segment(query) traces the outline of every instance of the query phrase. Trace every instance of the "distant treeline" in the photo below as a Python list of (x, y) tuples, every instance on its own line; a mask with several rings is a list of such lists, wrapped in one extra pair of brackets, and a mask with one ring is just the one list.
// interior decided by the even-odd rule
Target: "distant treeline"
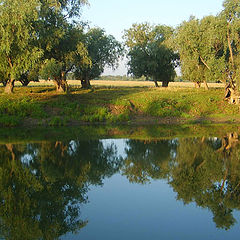
[[(139, 78), (137, 78), (132, 76), (122, 75), (124, 76), (118, 75), (104, 75), (94, 79), (95, 80), (101, 80), (118, 81), (153, 81), (153, 79), (145, 79), (147, 78), (143, 76)], [(174, 81), (175, 82), (189, 82), (189, 80), (188, 79), (184, 79), (183, 76), (175, 76)], [(69, 80), (74, 80), (76, 79), (71, 79), (72, 75), (69, 75)], [(210, 80), (209, 82), (211, 82)]]

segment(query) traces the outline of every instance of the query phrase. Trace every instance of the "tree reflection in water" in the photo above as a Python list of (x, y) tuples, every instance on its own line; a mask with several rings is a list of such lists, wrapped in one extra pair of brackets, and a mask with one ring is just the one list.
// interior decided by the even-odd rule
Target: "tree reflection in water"
[(117, 147), (113, 144), (106, 146), (99, 140), (79, 141), (81, 140), (46, 142), (23, 144), (10, 144), (0, 145), (0, 236), (10, 240), (27, 239), (57, 239), (66, 233), (78, 231), (87, 224), (87, 220), (81, 220), (80, 206), (88, 201), (87, 194), (90, 185), (102, 185), (105, 178), (109, 178), (116, 173), (119, 172), (131, 182), (141, 184), (148, 184), (151, 180), (166, 179), (170, 185), (177, 194), (177, 198), (186, 204), (194, 202), (199, 206), (210, 209), (213, 214), (213, 219), (217, 227), (228, 229), (236, 223), (231, 211), (240, 209), (240, 149), (238, 143), (238, 136), (235, 132), (220, 138), (184, 138), (165, 140), (147, 141), (127, 140), (125, 149), (126, 157), (119, 157), (117, 153)]
[(240, 209), (240, 149), (238, 143), (238, 134), (232, 132), (221, 139), (217, 138), (181, 138), (177, 140), (164, 140), (148, 143), (141, 141), (129, 140), (126, 150), (128, 156), (125, 160), (123, 169), (123, 173), (130, 181), (138, 183), (146, 183), (150, 178), (155, 179), (167, 179), (169, 183), (177, 194), (177, 198), (187, 204), (194, 201), (198, 206), (211, 210), (213, 214), (213, 219), (217, 227), (227, 229), (234, 225), (235, 220), (232, 214), (233, 209)]
[(24, 145), (12, 144), (0, 145), (0, 234), (6, 239), (16, 240), (44, 239), (57, 239), (68, 232), (76, 232), (86, 225), (88, 221), (80, 220), (80, 206), (87, 201), (87, 196), (88, 186), (92, 184), (101, 186), (103, 178), (112, 176), (119, 168), (114, 145), (104, 148), (100, 141), (76, 141), (67, 142), (43, 142), (39, 144), (30, 144)]
[(149, 182), (150, 178), (155, 179), (161, 179), (169, 177), (169, 173), (171, 162), (172, 156), (175, 156), (177, 144), (177, 140), (168, 140), (152, 141), (148, 141), (128, 140), (126, 149), (125, 149), (127, 156), (124, 162), (122, 170), (123, 174), (128, 178), (130, 182), (140, 183), (143, 184)]

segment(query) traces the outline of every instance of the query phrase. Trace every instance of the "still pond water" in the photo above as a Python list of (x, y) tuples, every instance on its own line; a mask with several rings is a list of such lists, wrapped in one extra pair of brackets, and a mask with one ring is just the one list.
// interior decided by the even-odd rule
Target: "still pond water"
[(121, 137), (117, 138), (107, 136), (100, 138), (90, 138), (84, 139), (76, 134), (71, 137), (50, 139), (42, 137), (38, 139), (24, 141), (24, 139), (7, 141), (1, 140), (0, 153), (0, 239), (19, 240), (52, 239), (71, 240), (83, 239), (87, 240), (140, 239), (174, 239), (196, 239), (213, 240), (240, 239), (240, 144), (238, 132), (227, 132), (224, 134), (195, 136), (194, 134), (168, 137), (142, 139)]

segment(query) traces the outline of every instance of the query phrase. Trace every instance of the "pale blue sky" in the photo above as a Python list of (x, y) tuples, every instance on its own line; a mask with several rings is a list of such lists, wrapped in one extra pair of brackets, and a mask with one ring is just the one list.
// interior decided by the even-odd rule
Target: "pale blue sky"
[[(130, 28), (133, 23), (137, 23), (148, 22), (152, 24), (163, 24), (175, 27), (185, 20), (188, 20), (191, 15), (201, 18), (204, 16), (212, 14), (215, 15), (221, 11), (223, 0), (201, 0), (199, 1), (193, 0), (125, 0), (89, 0), (90, 6), (83, 9), (82, 20), (86, 20), (90, 22), (90, 27), (97, 26), (105, 29), (107, 34), (112, 34), (117, 40), (122, 41), (123, 30)], [(126, 74), (123, 64), (118, 71), (113, 74)]]

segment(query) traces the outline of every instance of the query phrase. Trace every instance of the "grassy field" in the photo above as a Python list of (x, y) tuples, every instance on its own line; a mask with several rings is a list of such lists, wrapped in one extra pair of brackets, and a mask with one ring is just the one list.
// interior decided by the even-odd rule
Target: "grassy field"
[[(154, 84), (151, 82), (128, 82), (93, 81), (94, 89), (86, 90), (81, 89), (79, 85), (74, 84), (72, 88), (71, 94), (60, 94), (56, 93), (53, 86), (29, 87), (16, 87), (14, 95), (6, 95), (2, 93), (3, 88), (0, 89), (0, 126), (56, 126), (65, 125), (63, 126), (86, 124), (103, 124), (107, 123), (112, 124), (172, 124), (195, 123), (240, 123), (239, 107), (235, 105), (230, 105), (223, 100), (224, 92), (220, 84), (216, 85), (210, 84), (210, 90), (198, 89), (193, 88), (185, 83), (175, 83), (168, 88), (161, 88), (147, 87), (141, 84)], [(39, 84), (46, 84), (45, 81)], [(35, 85), (40, 83), (34, 83)]]

